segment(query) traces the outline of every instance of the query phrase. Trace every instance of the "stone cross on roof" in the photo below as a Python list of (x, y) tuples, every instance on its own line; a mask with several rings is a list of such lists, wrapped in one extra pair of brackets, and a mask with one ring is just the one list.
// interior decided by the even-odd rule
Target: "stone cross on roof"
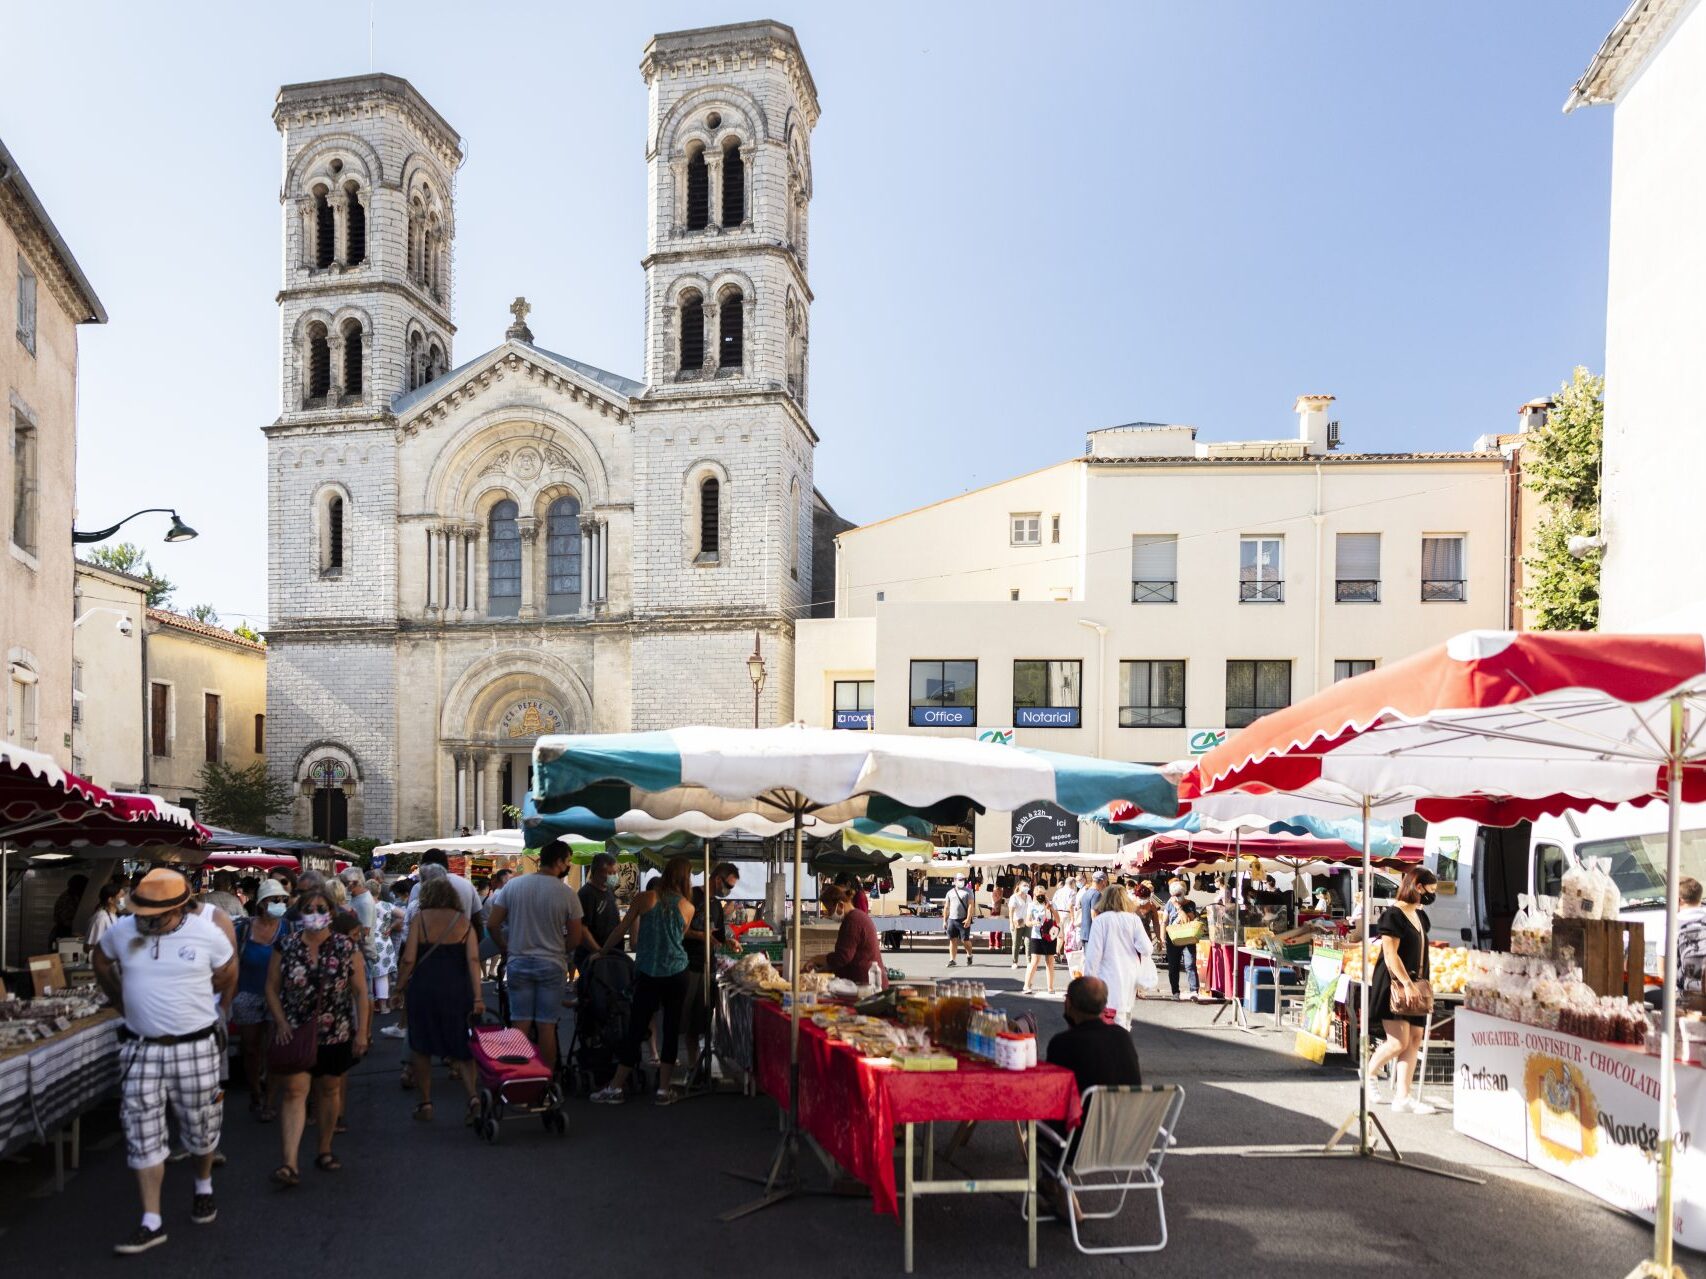
[(505, 332), (505, 338), (528, 342), (532, 342), (534, 335), (526, 323), (526, 318), (533, 308), (523, 296), (517, 296), (508, 309), (514, 317), (514, 321)]

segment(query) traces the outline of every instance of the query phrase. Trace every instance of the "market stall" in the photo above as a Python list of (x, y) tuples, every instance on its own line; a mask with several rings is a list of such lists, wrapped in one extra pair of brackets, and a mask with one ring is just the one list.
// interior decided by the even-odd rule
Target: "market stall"
[(28, 1000), (0, 1000), (0, 1159), (32, 1144), (54, 1144), (56, 1190), (62, 1187), (67, 1152), (72, 1169), (78, 1167), (81, 1115), (113, 1095), (119, 1081), (118, 1014), (104, 1007), (105, 998), (79, 993)]
[[(875, 1212), (903, 1217), (905, 1270), (912, 1271), (915, 1205), (919, 1195), (947, 1193), (1015, 1193), (1025, 1195), (1029, 1265), (1036, 1265), (1035, 1124), (1045, 1120), (1070, 1129), (1079, 1121), (1079, 1098), (1075, 1077), (1063, 1068), (1034, 1064), (1035, 1038), (1005, 1032), (1006, 1017), (989, 1009), (969, 982), (963, 992), (950, 988), (940, 997), (916, 997), (896, 1002), (911, 1026), (887, 1018), (862, 1016), (846, 1005), (815, 1003), (799, 1034), (799, 1126), (846, 1171), (869, 1187)], [(931, 1124), (1005, 1120), (1025, 1125), (1027, 1158), (1024, 1176), (979, 1180), (935, 1181)], [(784, 1107), (789, 1104), (789, 1018), (772, 999), (750, 998), (755, 1076), (758, 1087)], [(898, 1186), (894, 1157), (898, 1127), (904, 1151)], [(919, 1152), (919, 1125), (925, 1126), (923, 1151)]]

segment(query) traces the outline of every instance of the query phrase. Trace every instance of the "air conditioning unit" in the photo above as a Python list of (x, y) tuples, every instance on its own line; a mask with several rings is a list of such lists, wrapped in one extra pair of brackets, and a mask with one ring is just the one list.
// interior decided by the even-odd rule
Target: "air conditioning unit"
[(1327, 449), (1334, 450), (1339, 448), (1341, 443), (1340, 424), (1337, 420), (1327, 423)]

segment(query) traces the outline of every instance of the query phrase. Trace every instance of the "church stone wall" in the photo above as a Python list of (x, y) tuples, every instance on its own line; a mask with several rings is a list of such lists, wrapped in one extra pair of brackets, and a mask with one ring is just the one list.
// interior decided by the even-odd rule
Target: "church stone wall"
[(350, 835), (389, 838), (393, 830), (397, 768), (395, 747), (396, 719), (395, 661), (389, 635), (373, 638), (298, 640), (280, 637), (270, 639), (267, 665), (268, 749), (269, 769), (299, 792), (303, 768), (317, 757), (316, 746), (341, 746), (356, 759), (361, 804), (350, 811)]

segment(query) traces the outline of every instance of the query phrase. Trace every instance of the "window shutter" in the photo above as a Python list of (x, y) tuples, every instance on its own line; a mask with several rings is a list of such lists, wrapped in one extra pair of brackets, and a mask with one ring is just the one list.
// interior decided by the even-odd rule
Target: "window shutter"
[(1134, 535), (1132, 577), (1133, 581), (1177, 581), (1177, 535), (1163, 535)]
[(1376, 533), (1338, 533), (1336, 545), (1336, 577), (1340, 581), (1378, 580), (1380, 575), (1380, 535)]

